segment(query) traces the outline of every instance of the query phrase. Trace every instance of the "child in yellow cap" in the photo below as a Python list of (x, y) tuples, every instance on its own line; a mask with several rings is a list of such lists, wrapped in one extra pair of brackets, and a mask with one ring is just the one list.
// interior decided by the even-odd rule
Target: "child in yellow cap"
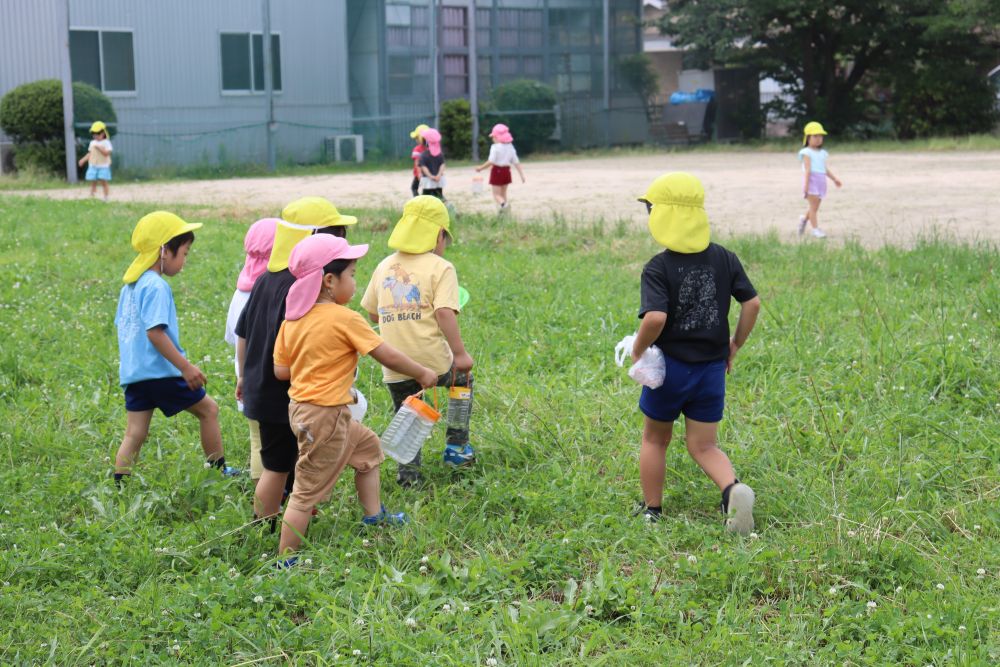
[(238, 475), (240, 470), (226, 466), (218, 418), (218, 405), (205, 393), (205, 374), (188, 360), (180, 344), (176, 310), (171, 289), (163, 276), (175, 276), (183, 269), (199, 223), (188, 223), (172, 213), (158, 211), (142, 217), (133, 232), (131, 242), (138, 255), (125, 273), (115, 318), (120, 354), (119, 381), (124, 390), (127, 416), (126, 432), (115, 460), (115, 481), (120, 485), (125, 476), (129, 475), (148, 433), (154, 409), (169, 417), (185, 410), (199, 418), (202, 447), (208, 462), (227, 476)]
[(281, 218), (277, 223), (266, 271), (253, 283), (249, 298), (236, 324), (238, 379), (236, 392), (238, 400), (243, 402), (245, 417), (257, 421), (261, 444), (260, 452), (262, 471), (255, 489), (255, 517), (269, 518), (272, 531), (276, 529), (276, 518), (279, 513), (283, 496), (292, 489), (293, 474), (298, 456), (297, 438), (289, 423), (288, 408), (290, 383), (275, 377), (273, 359), (275, 341), (285, 316), (286, 297), (295, 279), (288, 267), (291, 252), (299, 242), (315, 234), (328, 234), (346, 239), (348, 227), (356, 224), (357, 218), (341, 214), (333, 204), (324, 198), (312, 196), (293, 201), (283, 209)]
[[(438, 376), (437, 386), (473, 388), (472, 368), (474, 361), (465, 348), (460, 332), (457, 317), (460, 311), (458, 282), (455, 267), (442, 256), (452, 239), (449, 215), (445, 203), (430, 194), (412, 198), (404, 207), (403, 212), (387, 243), (396, 252), (383, 260), (374, 271), (361, 302), (372, 321), (379, 324), (383, 339), (419, 363), (433, 370)], [(468, 424), (463, 427), (448, 426), (444, 462), (455, 467), (474, 463), (475, 453), (469, 442)], [(419, 391), (421, 386), (411, 377), (384, 366), (383, 375), (397, 411), (407, 397)], [(412, 462), (399, 466), (397, 481), (405, 488), (421, 482), (419, 452)]]
[(111, 179), (111, 156), (113, 148), (108, 135), (108, 130), (105, 123), (101, 121), (96, 121), (91, 126), (90, 130), (92, 137), (88, 147), (88, 153), (78, 163), (80, 167), (89, 162), (89, 166), (84, 178), (91, 183), (90, 196), (94, 197), (96, 193), (96, 188), (99, 182), (102, 188), (104, 200), (108, 200), (109, 192), (109, 183)]
[(419, 164), (422, 153), (426, 150), (426, 142), (422, 136), (422, 132), (430, 128), (425, 124), (419, 124), (410, 134), (411, 139), (417, 140), (411, 152), (411, 158), (413, 161), (413, 179), (411, 183), (411, 192), (413, 197), (418, 197), (421, 180), (421, 172)]
[[(753, 328), (760, 306), (759, 298), (736, 255), (718, 244), (710, 243), (710, 231), (704, 207), (704, 190), (699, 180), (687, 173), (670, 173), (657, 178), (640, 200), (647, 206), (651, 235), (666, 250), (653, 257), (643, 268), (641, 284), (640, 326), (632, 348), (632, 362), (638, 361), (651, 345), (659, 346), (665, 357), (665, 381), (656, 390), (644, 386), (638, 406), (645, 417), (639, 460), (640, 480), (644, 498), (640, 511), (648, 521), (661, 519), (666, 449), (672, 437), (673, 423), (681, 414), (685, 415), (687, 451), (723, 493), (721, 506), (728, 529), (746, 535), (753, 529), (754, 492), (736, 478), (733, 467), (717, 443), (718, 426), (723, 416), (726, 374), (731, 371), (735, 357)], [(740, 302), (741, 308), (735, 335), (730, 339), (728, 319), (731, 297)]]
[(830, 172), (827, 166), (828, 152), (822, 148), (826, 132), (820, 123), (814, 121), (806, 124), (803, 137), (803, 147), (798, 154), (803, 167), (804, 179), (803, 194), (808, 203), (807, 212), (799, 217), (798, 232), (800, 236), (804, 233), (808, 222), (812, 228), (812, 233), (815, 238), (825, 238), (826, 234), (818, 225), (818, 212), (822, 199), (826, 196), (827, 188), (826, 178), (832, 179), (839, 189), (843, 183)]

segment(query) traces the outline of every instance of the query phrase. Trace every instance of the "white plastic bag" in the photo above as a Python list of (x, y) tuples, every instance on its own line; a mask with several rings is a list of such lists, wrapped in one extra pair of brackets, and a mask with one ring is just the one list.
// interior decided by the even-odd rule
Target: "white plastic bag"
[[(643, 354), (640, 359), (629, 368), (627, 375), (640, 384), (655, 389), (663, 384), (665, 376), (665, 361), (662, 351), (652, 344)], [(623, 338), (615, 347), (615, 358), (617, 366), (622, 367), (626, 359), (630, 359), (636, 335), (630, 335)]]

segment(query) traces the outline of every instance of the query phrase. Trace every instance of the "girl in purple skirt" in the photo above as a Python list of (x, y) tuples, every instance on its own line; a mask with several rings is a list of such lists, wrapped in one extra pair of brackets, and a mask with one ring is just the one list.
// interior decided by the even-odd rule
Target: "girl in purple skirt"
[(827, 169), (828, 152), (822, 148), (826, 132), (820, 123), (814, 121), (807, 124), (804, 129), (803, 147), (798, 154), (800, 160), (803, 164), (804, 180), (803, 194), (808, 203), (807, 212), (799, 217), (798, 232), (800, 236), (805, 232), (807, 223), (811, 225), (813, 237), (825, 239), (826, 235), (818, 225), (818, 210), (822, 199), (826, 196), (827, 188), (826, 178), (830, 178), (839, 189), (843, 183)]

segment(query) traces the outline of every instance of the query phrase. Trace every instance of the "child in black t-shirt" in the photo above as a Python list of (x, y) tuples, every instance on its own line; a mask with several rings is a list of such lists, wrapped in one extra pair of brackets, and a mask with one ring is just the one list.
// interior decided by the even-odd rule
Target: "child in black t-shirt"
[(443, 189), (445, 185), (445, 157), (441, 148), (441, 135), (435, 128), (427, 128), (420, 133), (425, 142), (427, 148), (421, 153), (418, 163), (421, 174), (420, 186), (423, 194), (433, 196), (444, 201)]
[[(722, 491), (722, 507), (727, 529), (747, 536), (753, 528), (754, 491), (736, 478), (732, 465), (717, 443), (718, 425), (723, 416), (726, 374), (732, 369), (734, 359), (752, 331), (761, 303), (737, 256), (722, 246), (709, 242), (709, 228), (704, 206), (704, 190), (698, 178), (679, 171), (656, 178), (642, 199), (650, 215), (649, 228), (655, 240), (667, 249), (648, 261), (642, 272), (640, 326), (631, 352), (634, 363), (653, 343), (664, 352), (666, 373), (663, 385), (656, 389), (643, 387), (639, 406), (645, 417), (640, 454), (640, 481), (645, 499), (640, 510), (648, 521), (660, 520), (667, 446), (671, 439), (674, 420), (684, 413), (688, 452)], [(728, 317), (731, 297), (740, 302), (741, 308), (735, 335), (730, 339)]]

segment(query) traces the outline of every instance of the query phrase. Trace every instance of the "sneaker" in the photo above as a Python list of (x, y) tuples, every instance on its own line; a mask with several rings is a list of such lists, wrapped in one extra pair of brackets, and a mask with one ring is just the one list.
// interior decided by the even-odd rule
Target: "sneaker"
[(722, 503), (722, 509), (725, 519), (726, 530), (745, 536), (749, 535), (754, 529), (754, 520), (752, 512), (755, 500), (755, 493), (748, 485), (737, 482), (730, 490), (728, 503)]
[(475, 453), (473, 448), (469, 444), (461, 445), (446, 444), (443, 456), (443, 461), (447, 464), (457, 467), (471, 465), (475, 460)]
[(642, 501), (638, 501), (636, 509), (632, 515), (633, 517), (637, 516), (641, 516), (646, 523), (656, 523), (663, 519), (662, 512), (650, 508)]
[(382, 525), (397, 526), (407, 524), (409, 520), (406, 514), (402, 512), (396, 513), (388, 513), (383, 504), (380, 511), (377, 515), (364, 516), (361, 521), (364, 526), (378, 526)]
[(243, 474), (243, 470), (230, 466), (226, 466), (220, 469), (221, 474), (225, 477), (230, 478), (241, 476)]
[(812, 232), (813, 236), (816, 238), (826, 238), (827, 236), (825, 232), (818, 228), (814, 228)]
[(279, 571), (286, 570), (290, 569), (298, 565), (298, 557), (290, 557), (290, 558), (279, 561), (274, 564), (274, 569)]
[(805, 231), (806, 227), (808, 221), (806, 215), (800, 215), (798, 225), (798, 233), (801, 237)]

